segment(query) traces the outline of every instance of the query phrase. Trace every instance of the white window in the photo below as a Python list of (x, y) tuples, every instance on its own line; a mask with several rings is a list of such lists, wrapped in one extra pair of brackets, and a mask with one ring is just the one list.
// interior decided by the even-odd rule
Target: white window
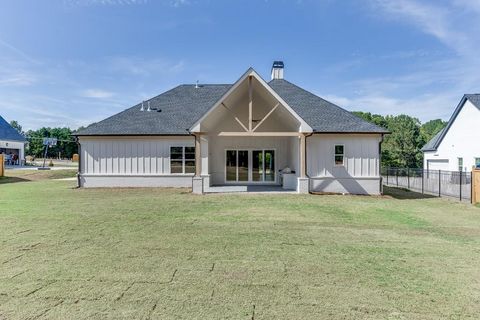
[(195, 173), (195, 147), (176, 146), (172, 146), (170, 149), (170, 173), (175, 174), (182, 174)]
[(458, 171), (463, 171), (463, 158), (459, 157), (458, 160)]
[(334, 156), (334, 160), (335, 166), (343, 166), (344, 164), (344, 145), (335, 145), (334, 152), (335, 152)]

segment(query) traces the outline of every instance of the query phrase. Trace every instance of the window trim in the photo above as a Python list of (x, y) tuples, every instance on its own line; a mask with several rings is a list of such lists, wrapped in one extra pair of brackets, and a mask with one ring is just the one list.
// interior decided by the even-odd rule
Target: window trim
[[(340, 167), (345, 166), (345, 145), (343, 144), (334, 144), (334, 156), (333, 158), (334, 162), (334, 166), (336, 167)], [(336, 148), (337, 146), (341, 146), (343, 149), (343, 153), (341, 154), (339, 153), (338, 155), (336, 152)], [(335, 158), (338, 156), (342, 156), (342, 162), (341, 164), (337, 164)]]
[[(195, 169), (197, 164), (195, 158), (193, 159), (186, 159), (185, 155), (186, 155), (185, 149), (188, 148), (193, 148), (195, 151), (195, 146), (185, 145), (170, 145), (169, 148), (169, 170), (171, 175), (193, 175), (196, 173), (194, 172), (190, 173), (186, 173), (185, 171), (186, 165), (186, 161), (193, 161), (194, 163), (194, 167)], [(182, 165), (182, 172), (178, 172), (174, 173), (172, 172), (172, 148), (182, 148), (182, 159), (181, 157)], [(180, 161), (180, 159), (173, 159), (175, 161)]]

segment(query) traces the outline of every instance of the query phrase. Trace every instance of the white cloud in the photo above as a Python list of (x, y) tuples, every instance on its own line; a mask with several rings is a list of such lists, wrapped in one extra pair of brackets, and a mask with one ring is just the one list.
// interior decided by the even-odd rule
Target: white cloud
[(0, 86), (27, 86), (31, 85), (37, 81), (36, 76), (30, 73), (24, 71), (8, 72), (4, 72), (0, 69)]
[(177, 74), (183, 71), (185, 66), (185, 61), (181, 60), (177, 61), (171, 61), (167, 59), (159, 58), (148, 59), (137, 57), (111, 57), (108, 62), (112, 71), (131, 74), (137, 76), (147, 76), (154, 75), (157, 77), (169, 74)]
[[(81, 6), (85, 7), (92, 6), (118, 6), (137, 5), (141, 5), (150, 2), (149, 0), (64, 0), (64, 4), (70, 7)], [(188, 0), (155, 0), (165, 5), (177, 8), (182, 6), (189, 5), (191, 2)]]
[(179, 7), (181, 6), (190, 4), (190, 1), (186, 0), (172, 0), (171, 3), (172, 6), (175, 7)]
[(149, 0), (64, 0), (64, 4), (68, 6), (96, 6), (94, 5), (111, 6), (132, 5), (144, 4)]
[(100, 89), (86, 89), (80, 94), (84, 97), (89, 98), (95, 98), (102, 99), (111, 98), (115, 94), (112, 92)]
[[(366, 77), (347, 84), (349, 93), (344, 95), (328, 96), (331, 100), (351, 110), (364, 110), (384, 114), (396, 114), (405, 113), (418, 117), (423, 121), (439, 117), (448, 119), (464, 93), (474, 93), (479, 91), (480, 77), (480, 61), (477, 56), (480, 51), (480, 44), (477, 40), (477, 32), (480, 28), (480, 1), (457, 0), (450, 2), (431, 2), (416, 0), (371, 0), (376, 17), (391, 22), (413, 26), (425, 34), (434, 37), (452, 53), (430, 59), (418, 56), (419, 52), (406, 53), (405, 59), (421, 59), (422, 63), (417, 63), (415, 71), (409, 71), (386, 77)], [(402, 54), (398, 58), (394, 55), (382, 57), (388, 59), (402, 58)], [(427, 52), (420, 51), (420, 55), (427, 55)]]

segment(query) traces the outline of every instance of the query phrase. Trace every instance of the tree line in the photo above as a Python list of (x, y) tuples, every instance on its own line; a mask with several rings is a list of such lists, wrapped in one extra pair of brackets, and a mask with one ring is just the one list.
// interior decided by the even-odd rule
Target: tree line
[(47, 149), (47, 158), (72, 158), (73, 154), (78, 153), (78, 146), (72, 135), (74, 131), (66, 127), (59, 127), (55, 128), (45, 127), (35, 130), (29, 130), (24, 133), (22, 126), (15, 120), (10, 122), (10, 125), (26, 138), (28, 143), (25, 149), (25, 155), (36, 157), (43, 157), (45, 150), (43, 143), (43, 138), (54, 138), (58, 139), (56, 146), (52, 146)]
[[(407, 115), (387, 116), (358, 111), (353, 113), (367, 121), (373, 123), (386, 129), (392, 133), (385, 135), (382, 147), (382, 154), (381, 165), (384, 167), (400, 167), (421, 168), (423, 164), (423, 155), (420, 149), (442, 129), (446, 126), (447, 122), (440, 119), (431, 120), (422, 124), (418, 119)], [(47, 156), (52, 157), (71, 158), (74, 154), (78, 152), (78, 147), (72, 136), (73, 131), (69, 128), (54, 128), (44, 127), (37, 130), (30, 130), (24, 133), (20, 124), (16, 120), (9, 123), (27, 138), (28, 144), (25, 154), (37, 157), (43, 157), (44, 153), (43, 138), (50, 137), (59, 139), (57, 145), (48, 149)]]
[(353, 113), (365, 120), (384, 128), (392, 133), (385, 135), (382, 145), (382, 155), (381, 163), (382, 167), (423, 168), (423, 154), (420, 149), (437, 134), (441, 130), (446, 126), (447, 122), (440, 119), (431, 120), (422, 124), (418, 119), (407, 115), (400, 115), (396, 116), (388, 115), (386, 116), (358, 111)]

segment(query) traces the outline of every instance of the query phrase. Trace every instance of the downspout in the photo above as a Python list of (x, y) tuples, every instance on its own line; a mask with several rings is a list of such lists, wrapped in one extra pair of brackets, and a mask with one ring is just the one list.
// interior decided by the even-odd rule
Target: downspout
[(381, 166), (382, 156), (382, 150), (381, 146), (384, 140), (384, 134), (381, 134), (381, 138), (379, 142), (379, 169), (380, 179), (379, 184), (380, 182), (379, 191), (380, 189), (380, 194), (383, 195), (383, 179), (381, 170), (382, 164)]
[(81, 177), (80, 178), (81, 173), (81, 165), (82, 161), (81, 154), (81, 144), (80, 144), (78, 136), (75, 137), (75, 142), (77, 143), (78, 161), (77, 181), (77, 188), (80, 188), (81, 186), (81, 181), (80, 183)]
[[(305, 176), (310, 179), (310, 175), (309, 177), (308, 173), (307, 161), (308, 157), (307, 152), (308, 148), (307, 147), (308, 143), (307, 142), (307, 138), (313, 135), (315, 133), (313, 132), (309, 133), (311, 134), (305, 135), (305, 165)], [(310, 181), (309, 179), (309, 183), (310, 185)]]

